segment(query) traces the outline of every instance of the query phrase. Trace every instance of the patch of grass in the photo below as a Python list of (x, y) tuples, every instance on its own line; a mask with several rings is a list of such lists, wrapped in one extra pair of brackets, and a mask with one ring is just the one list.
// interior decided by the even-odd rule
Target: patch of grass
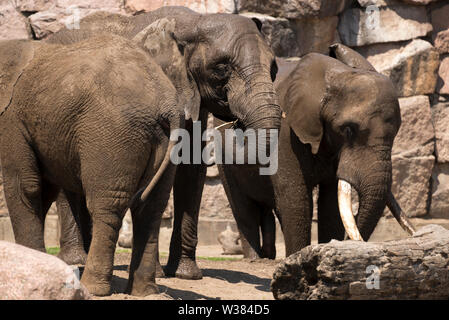
[(241, 258), (235, 258), (219, 257), (206, 257), (198, 256), (197, 259), (199, 259), (211, 261), (232, 261), (241, 260)]
[[(213, 257), (197, 256), (196, 258), (201, 260), (216, 261), (231, 261), (242, 260), (242, 258), (222, 257)], [(132, 251), (131, 249), (121, 248), (116, 250), (117, 253), (131, 253)], [(160, 258), (164, 258), (168, 257), (168, 252), (159, 252), (159, 256)]]
[(48, 247), (47, 246), (46, 251), (48, 254), (55, 255), (59, 254), (60, 250), (60, 248), (58, 247)]
[(118, 248), (120, 249), (116, 249), (116, 253), (131, 253), (132, 251), (131, 249), (127, 248)]

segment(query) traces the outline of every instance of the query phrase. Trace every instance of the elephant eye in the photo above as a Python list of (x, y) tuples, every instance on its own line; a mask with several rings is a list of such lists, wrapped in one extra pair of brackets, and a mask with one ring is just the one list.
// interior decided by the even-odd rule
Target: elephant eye
[(342, 133), (346, 140), (350, 141), (354, 140), (355, 137), (358, 129), (358, 125), (353, 123), (350, 123), (343, 125), (341, 128)]
[(214, 69), (214, 72), (218, 78), (223, 79), (227, 77), (228, 73), (228, 66), (225, 64), (219, 63), (221, 64), (217, 64)]

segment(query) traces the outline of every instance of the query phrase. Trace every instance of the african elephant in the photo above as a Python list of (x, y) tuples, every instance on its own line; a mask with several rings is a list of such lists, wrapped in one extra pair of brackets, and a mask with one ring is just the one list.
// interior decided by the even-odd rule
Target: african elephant
[(156, 292), (155, 276), (158, 253), (157, 246), (160, 223), (173, 184), (175, 167), (170, 161), (170, 152), (177, 141), (170, 140), (170, 132), (185, 125), (185, 115), (199, 108), (199, 92), (184, 89), (181, 97), (158, 63), (146, 51), (170, 60), (169, 73), (174, 73), (179, 84), (185, 82), (184, 88), (190, 87), (181, 44), (177, 42), (170, 28), (171, 22), (162, 18), (147, 27), (130, 40), (110, 34), (102, 34), (71, 45), (60, 45), (27, 41), (5, 41), (0, 43), (0, 57), (3, 79), (9, 80), (6, 95), (1, 97), (1, 102), (8, 101), (1, 117), (0, 153), (3, 173), (6, 199), (17, 243), (45, 252), (43, 236), (44, 219), (50, 205), (62, 189), (78, 225), (83, 229), (82, 219), (90, 216), (92, 223), (92, 237), (86, 264), (81, 281), (93, 295), (105, 295), (110, 294), (114, 254), (119, 231), (126, 208), (130, 206), (134, 223), (133, 250), (127, 291), (135, 295), (146, 295)]
[[(164, 7), (157, 10), (131, 17), (101, 12), (92, 14), (80, 21), (80, 30), (63, 30), (55, 34), (49, 41), (56, 43), (71, 43), (92, 35), (99, 31), (106, 31), (132, 39), (137, 33), (156, 20), (166, 18), (175, 22), (174, 36), (183, 46), (187, 69), (197, 87), (201, 97), (201, 107), (187, 115), (194, 121), (201, 121), (200, 137), (206, 129), (208, 112), (225, 121), (237, 121), (238, 127), (262, 130), (267, 129), (280, 129), (281, 112), (273, 83), (277, 71), (277, 67), (274, 55), (260, 32), (261, 24), (258, 20), (230, 14), (199, 14), (184, 7)], [(202, 191), (206, 173), (206, 166), (202, 161), (194, 162), (194, 160), (205, 146), (204, 140), (199, 151), (191, 156), (190, 161), (182, 163), (177, 166), (174, 184), (174, 228), (171, 239), (169, 259), (165, 271), (166, 275), (190, 279), (201, 279), (202, 274), (195, 261), (198, 217)], [(194, 138), (192, 122), (187, 120), (186, 125), (192, 139)]]
[[(312, 191), (315, 186), (319, 186), (318, 212), (318, 242), (327, 242), (333, 239), (343, 240), (346, 232), (352, 240), (368, 240), (387, 204), (406, 231), (412, 232), (413, 228), (406, 220), (391, 192), (392, 172), (391, 153), (393, 142), (401, 123), (399, 104), (393, 84), (388, 78), (380, 74), (358, 53), (340, 44), (330, 47), (330, 56), (314, 53), (304, 56), (293, 70), (282, 79), (277, 79), (275, 84), (285, 116), (282, 121), (279, 137), (278, 171), (272, 176), (261, 176), (256, 173), (257, 165), (218, 165), (220, 175), (242, 238), (242, 244), (245, 256), (251, 258), (276, 258), (274, 210), (279, 219), (284, 236), (287, 256), (310, 244), (313, 200)], [(350, 203), (351, 185), (358, 193), (360, 202), (356, 223), (353, 217)], [(262, 234), (262, 245), (260, 238), (260, 230)]]

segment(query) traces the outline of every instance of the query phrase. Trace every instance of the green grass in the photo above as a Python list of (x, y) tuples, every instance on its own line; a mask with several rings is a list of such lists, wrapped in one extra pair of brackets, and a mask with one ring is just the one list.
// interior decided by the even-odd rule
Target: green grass
[[(223, 257), (210, 257), (198, 256), (197, 259), (212, 261), (232, 261), (241, 260), (241, 258)], [(48, 254), (55, 255), (59, 254), (61, 248), (57, 247), (47, 247), (46, 250)], [(116, 250), (116, 253), (130, 253), (133, 251), (130, 249), (125, 248), (121, 248)], [(160, 252), (160, 257), (168, 257), (168, 253), (166, 252)]]
[(59, 254), (60, 250), (60, 248), (58, 247), (48, 247), (47, 246), (46, 251), (48, 254), (55, 255)]
[(241, 260), (241, 258), (236, 258), (218, 257), (208, 257), (198, 256), (197, 259), (199, 259), (211, 261), (232, 261)]
[(125, 248), (119, 248), (121, 249), (116, 249), (116, 253), (130, 253), (132, 252), (131, 249)]

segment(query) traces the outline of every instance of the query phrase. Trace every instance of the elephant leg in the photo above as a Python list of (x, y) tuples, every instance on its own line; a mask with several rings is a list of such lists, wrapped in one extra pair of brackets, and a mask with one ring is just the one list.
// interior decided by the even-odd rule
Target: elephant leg
[(170, 195), (170, 191), (172, 187), (175, 171), (173, 166), (169, 166), (159, 182), (152, 191), (150, 196), (146, 203), (136, 208), (131, 208), (133, 227), (133, 235), (132, 256), (129, 271), (129, 277), (128, 286), (126, 291), (132, 295), (141, 296), (158, 293), (158, 289), (155, 280), (157, 273), (157, 268), (159, 263), (158, 254), (158, 249), (159, 231), (163, 213), (167, 205)]
[[(173, 230), (170, 245), (168, 262), (164, 270), (166, 276), (174, 276), (185, 279), (202, 279), (202, 273), (196, 263), (195, 256), (196, 254), (198, 218), (202, 194), (207, 168), (205, 164), (193, 164), (192, 159), (190, 164), (179, 164), (176, 170), (176, 174), (173, 187), (174, 203), (174, 217)], [(201, 110), (200, 117), (202, 133), (206, 129), (207, 123), (207, 110)], [(196, 150), (191, 143), (190, 151), (193, 151), (191, 156), (193, 157)], [(202, 142), (200, 152), (206, 145)], [(192, 129), (189, 136), (193, 137)]]
[(218, 165), (219, 174), (223, 184), (224, 189), (231, 207), (231, 209), (239, 231), (242, 249), (244, 258), (251, 259), (257, 259), (262, 257), (262, 251), (260, 243), (260, 233), (259, 229), (261, 222), (262, 211), (260, 206), (246, 195), (241, 192), (237, 182), (234, 178), (237, 173), (233, 172), (233, 168), (226, 165)]
[(178, 165), (174, 184), (173, 188), (174, 192), (174, 217), (173, 230), (170, 244), (169, 257), (168, 262), (164, 270), (167, 276), (174, 276), (185, 279), (202, 279), (202, 274), (196, 263), (195, 256), (198, 239), (197, 238), (198, 216), (204, 182), (206, 174), (206, 166), (200, 165)]
[(325, 243), (334, 239), (339, 240), (343, 240), (345, 235), (345, 231), (340, 215), (338, 207), (337, 188), (337, 180), (325, 183), (320, 183), (319, 187), (318, 208), (318, 243)]
[[(49, 194), (46, 194), (44, 189), (40, 171), (33, 151), (21, 134), (13, 131), (8, 139), (2, 139), (2, 165), (5, 199), (7, 204), (12, 225), (16, 243), (44, 252), (45, 252), (44, 235), (44, 226), (46, 211), (44, 212), (45, 207), (49, 208), (50, 198)], [(44, 198), (48, 204), (44, 206)]]
[(276, 238), (276, 229), (275, 218), (271, 208), (264, 208), (261, 219), (262, 246), (261, 253), (263, 258), (275, 259), (276, 255), (276, 244), (275, 246)]
[(298, 251), (310, 244), (311, 240), (311, 230), (313, 201), (312, 198), (312, 173), (313, 163), (311, 158), (306, 156), (310, 152), (304, 147), (299, 144), (296, 137), (289, 127), (282, 127), (279, 139), (279, 153), (283, 155), (278, 160), (278, 172), (272, 176), (272, 181), (275, 195), (276, 209), (284, 236), (286, 256)]
[(117, 196), (118, 191), (115, 190), (98, 192), (101, 188), (94, 188), (88, 187), (86, 190), (86, 201), (88, 210), (92, 218), (92, 238), (84, 270), (81, 281), (91, 294), (99, 296), (109, 295), (111, 291), (111, 284), (113, 268), (115, 250), (122, 221), (127, 206), (133, 194), (127, 191), (120, 191), (120, 197)]
[(299, 191), (297, 192), (290, 192), (290, 196), (277, 196), (277, 210), (279, 213), (281, 226), (284, 236), (286, 256), (298, 251), (311, 244), (312, 205), (313, 207), (312, 195), (310, 191), (303, 194)]
[[(67, 192), (61, 191), (56, 201), (57, 211), (61, 227), (60, 246), (61, 249), (58, 257), (68, 264), (71, 265), (80, 264), (84, 265), (86, 263), (87, 255), (84, 244), (82, 233), (82, 227), (80, 222), (80, 218), (83, 214), (88, 216), (88, 212), (85, 208), (84, 212), (81, 212), (83, 205), (83, 197), (79, 195), (71, 194)], [(66, 198), (65, 192), (69, 194)]]

